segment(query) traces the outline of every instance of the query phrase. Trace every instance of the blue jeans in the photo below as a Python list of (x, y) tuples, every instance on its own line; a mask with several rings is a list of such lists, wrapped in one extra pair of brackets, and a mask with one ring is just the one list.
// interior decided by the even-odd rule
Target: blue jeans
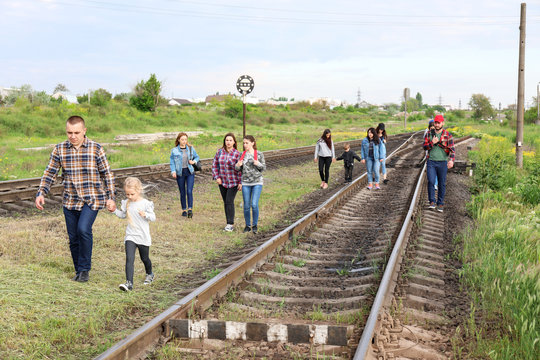
[(253, 221), (253, 225), (257, 226), (258, 222), (259, 212), (258, 202), (262, 191), (262, 185), (254, 185), (252, 186), (242, 186), (242, 187), (244, 214), (246, 226), (251, 226), (251, 219), (250, 208), (252, 209)]
[[(444, 199), (446, 188), (446, 178), (448, 169), (446, 161), (433, 161), (428, 159), (427, 164), (428, 191), (429, 203), (435, 203), (438, 205), (444, 205)], [(438, 182), (438, 188), (437, 192), (438, 194), (438, 198), (436, 202), (435, 198), (435, 192), (434, 185)]]
[(366, 160), (368, 183), (372, 183), (374, 179), (374, 183), (379, 183), (379, 171), (380, 161), (367, 157)]
[[(188, 168), (183, 168), (181, 177), (177, 175), (176, 179), (180, 192), (180, 198), (181, 202), (182, 210), (192, 209), (193, 205), (193, 191), (194, 181), (195, 175), (189, 172)], [(186, 194), (187, 196), (187, 208), (186, 205)]]
[(380, 164), (381, 173), (384, 175), (386, 174), (386, 159), (384, 159)]
[(64, 207), (63, 208), (69, 240), (69, 246), (75, 270), (77, 274), (83, 271), (91, 271), (91, 262), (93, 243), (92, 227), (98, 212), (97, 210), (93, 210), (86, 203), (81, 210), (70, 210)]

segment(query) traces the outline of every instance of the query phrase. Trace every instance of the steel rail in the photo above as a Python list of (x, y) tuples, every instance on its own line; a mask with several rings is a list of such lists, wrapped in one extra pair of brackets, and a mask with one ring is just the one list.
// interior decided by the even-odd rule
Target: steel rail
[[(0, 203), (7, 203), (25, 200), (34, 200), (41, 178), (37, 177), (18, 180), (0, 181)], [(169, 164), (167, 163), (152, 165), (146, 165), (115, 169), (111, 170), (118, 182), (118, 186), (122, 185), (122, 181), (129, 176), (136, 176), (148, 178), (153, 178), (166, 177), (170, 172)], [(314, 151), (314, 145), (300, 147), (271, 150), (263, 152), (267, 160), (274, 160), (287, 158), (299, 155), (304, 156)], [(62, 180), (64, 180), (60, 174), (51, 188), (50, 195), (61, 195), (63, 190)], [(203, 167), (203, 172), (208, 172), (211, 167), (213, 158), (207, 158), (200, 160)], [(356, 147), (360, 145), (362, 140), (348, 140), (352, 147)], [(335, 143), (335, 146), (342, 145), (348, 141)]]
[[(137, 358), (146, 349), (156, 343), (161, 335), (167, 336), (169, 332), (168, 319), (188, 317), (194, 309), (198, 309), (210, 304), (215, 296), (223, 295), (232, 284), (260, 264), (276, 250), (288, 240), (314, 224), (320, 217), (325, 215), (332, 208), (347, 197), (348, 194), (364, 184), (367, 173), (365, 173), (340, 190), (318, 207), (277, 234), (233, 264), (216, 276), (180, 300), (156, 317), (119, 342), (97, 357), (96, 360), (113, 360)], [(386, 158), (391, 158), (411, 141), (415, 133)]]
[[(353, 360), (378, 359), (374, 353), (368, 353), (371, 348), (373, 335), (380, 320), (378, 316), (383, 306), (388, 304), (390, 294), (392, 294), (396, 284), (396, 276), (401, 266), (402, 254), (406, 247), (408, 238), (413, 224), (412, 219), (420, 197), (422, 187), (425, 183), (427, 161), (423, 166), (417, 182), (415, 190), (405, 221), (399, 234), (388, 262), (369, 315), (356, 351)], [(463, 143), (471, 139), (471, 135), (460, 139), (459, 143)]]

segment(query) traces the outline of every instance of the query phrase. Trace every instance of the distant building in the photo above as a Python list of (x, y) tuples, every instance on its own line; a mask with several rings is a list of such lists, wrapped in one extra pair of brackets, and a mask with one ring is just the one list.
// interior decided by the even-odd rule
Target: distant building
[(63, 98), (62, 99), (67, 101), (70, 103), (74, 104), (78, 104), (78, 101), (76, 96), (75, 95), (67, 94), (63, 92), (57, 92), (52, 95), (52, 97), (55, 99)]
[(16, 88), (10, 88), (0, 87), (0, 96), (2, 97), (6, 97), (11, 94), (11, 93), (20, 90)]
[(173, 98), (168, 101), (168, 104), (172, 106), (176, 106), (187, 105), (192, 104), (192, 102), (186, 99), (174, 98)]
[(206, 97), (205, 101), (206, 105), (207, 105), (213, 102), (224, 102), (226, 98), (232, 96), (231, 94), (225, 95), (221, 95), (217, 94), (215, 95), (210, 95)]

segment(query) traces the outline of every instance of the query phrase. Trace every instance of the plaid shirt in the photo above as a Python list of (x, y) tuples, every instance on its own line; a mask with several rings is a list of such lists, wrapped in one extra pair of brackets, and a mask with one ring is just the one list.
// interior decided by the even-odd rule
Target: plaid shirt
[[(450, 160), (455, 161), (455, 150), (453, 138), (451, 134), (445, 129), (443, 129), (441, 135), (440, 141), (435, 145), (442, 148), (446, 153), (449, 156)], [(433, 148), (434, 144), (433, 144), (431, 135), (428, 130), (425, 134), (424, 138), (423, 149), (428, 150), (427, 157), (429, 159), (429, 151)]]
[(110, 169), (103, 147), (99, 144), (85, 137), (83, 142), (78, 150), (68, 141), (57, 144), (51, 154), (49, 163), (43, 174), (36, 197), (47, 194), (55, 180), (59, 170), (62, 168), (64, 190), (63, 199), (63, 206), (70, 210), (81, 210), (85, 202), (94, 210), (104, 209), (107, 199), (115, 199), (114, 175)]
[(241, 172), (235, 170), (235, 166), (239, 159), (241, 155), (239, 151), (234, 148), (230, 153), (222, 148), (217, 151), (217, 152), (214, 158), (212, 166), (212, 175), (214, 180), (220, 178), (222, 182), (222, 186), (226, 188), (231, 188), (241, 184)]

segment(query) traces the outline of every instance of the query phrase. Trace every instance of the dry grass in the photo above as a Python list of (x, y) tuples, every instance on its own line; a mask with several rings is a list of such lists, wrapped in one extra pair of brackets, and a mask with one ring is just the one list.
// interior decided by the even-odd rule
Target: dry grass
[[(124, 281), (124, 264), (125, 260), (123, 240), (126, 222), (105, 211), (100, 212), (94, 225), (93, 266), (88, 284), (81, 284), (70, 280), (74, 273), (63, 216), (60, 210), (50, 210), (25, 218), (0, 218), (0, 328), (0, 359), (66, 359), (94, 357), (173, 303), (181, 290), (177, 279), (192, 272), (201, 262), (210, 261), (227, 250), (242, 245), (247, 238), (241, 231), (244, 225), (243, 213), (240, 207), (241, 193), (236, 197), (236, 232), (224, 233), (225, 218), (222, 201), (216, 185), (212, 183), (196, 183), (194, 190), (194, 218), (189, 220), (180, 216), (181, 210), (176, 187), (172, 185), (170, 190), (152, 194), (148, 198), (155, 202), (157, 221), (151, 224), (153, 243), (150, 253), (157, 279), (152, 286), (143, 287), (144, 267), (137, 257), (135, 265), (134, 292), (122, 293), (117, 286)], [(318, 175), (314, 163), (270, 171), (265, 174), (266, 181), (260, 202), (260, 229), (267, 229), (280, 220), (288, 207), (318, 187)]]

